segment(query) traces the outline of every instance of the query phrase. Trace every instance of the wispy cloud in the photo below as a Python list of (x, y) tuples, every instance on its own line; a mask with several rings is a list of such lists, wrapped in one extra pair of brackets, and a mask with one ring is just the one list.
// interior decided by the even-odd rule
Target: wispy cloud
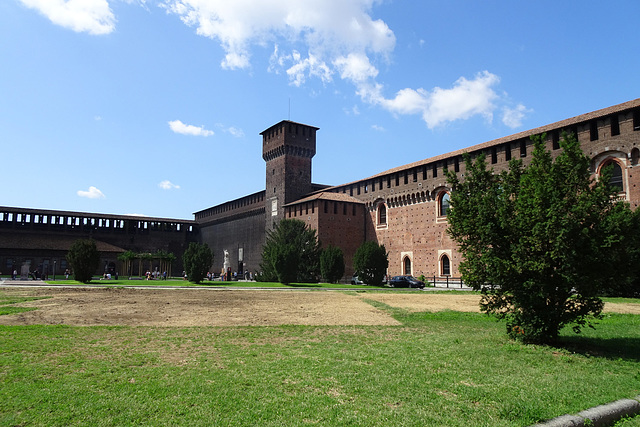
[(165, 181), (161, 181), (158, 185), (158, 187), (164, 190), (180, 189), (180, 186), (175, 184), (174, 184), (168, 180), (163, 180)]
[(505, 125), (511, 128), (515, 128), (520, 127), (525, 116), (534, 111), (526, 108), (523, 104), (519, 104), (514, 108), (505, 107), (503, 110), (503, 115), (502, 120)]
[(379, 132), (384, 132), (387, 130), (383, 127), (375, 124), (371, 126), (372, 129)]
[(81, 197), (93, 199), (102, 199), (107, 197), (97, 188), (93, 186), (90, 186), (88, 190), (88, 191), (79, 190), (77, 191), (77, 195)]
[(168, 122), (170, 129), (174, 132), (179, 134), (195, 136), (202, 136), (206, 137), (214, 135), (214, 132), (210, 130), (206, 130), (203, 126), (198, 127), (196, 126), (184, 124), (182, 121), (178, 120)]
[(49, 19), (52, 23), (77, 32), (85, 32), (94, 35), (110, 34), (115, 28), (116, 20), (107, 0), (19, 0), (26, 6), (38, 11)]

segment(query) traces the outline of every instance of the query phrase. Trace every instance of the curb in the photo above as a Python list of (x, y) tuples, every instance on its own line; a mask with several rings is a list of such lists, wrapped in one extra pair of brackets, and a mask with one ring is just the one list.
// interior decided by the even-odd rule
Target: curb
[(625, 417), (634, 416), (640, 414), (640, 394), (632, 399), (623, 399), (612, 402), (608, 404), (598, 406), (582, 411), (575, 415), (563, 415), (552, 419), (542, 423), (536, 424), (531, 427), (581, 427), (586, 426), (601, 427), (610, 426), (615, 422)]

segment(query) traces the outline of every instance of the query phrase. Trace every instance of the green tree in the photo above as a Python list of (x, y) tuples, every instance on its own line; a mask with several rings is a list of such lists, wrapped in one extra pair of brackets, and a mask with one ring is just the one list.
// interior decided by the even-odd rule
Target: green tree
[(353, 261), (355, 273), (365, 284), (376, 286), (382, 285), (385, 273), (388, 266), (388, 254), (385, 249), (384, 245), (379, 245), (373, 241), (366, 241), (356, 250)]
[(329, 283), (335, 283), (344, 275), (345, 269), (344, 257), (343, 252), (340, 248), (329, 245), (322, 250), (320, 257), (320, 269), (322, 277)]
[(99, 266), (100, 260), (100, 254), (97, 249), (95, 241), (91, 239), (79, 239), (74, 242), (67, 253), (66, 258), (73, 271), (76, 280), (83, 283), (89, 283)]
[(260, 265), (261, 273), (258, 278), (261, 281), (278, 281), (284, 284), (299, 282), (316, 282), (319, 272), (319, 266), (320, 248), (315, 230), (310, 228), (302, 221), (295, 219), (283, 219), (277, 223), (273, 230), (267, 232), (266, 240), (262, 255), (262, 261)]
[(214, 256), (208, 245), (206, 243), (202, 244), (191, 242), (183, 255), (183, 263), (187, 276), (188, 280), (195, 283), (199, 283), (203, 280), (212, 264), (213, 264)]
[(544, 135), (533, 138), (535, 144), (531, 164), (525, 168), (520, 160), (510, 162), (508, 170), (498, 174), (488, 169), (483, 154), (474, 161), (466, 154), (466, 171), (462, 182), (452, 170), (446, 175), (452, 186), (451, 207), (448, 213), (448, 232), (458, 244), (464, 258), (459, 267), (466, 282), (482, 293), (481, 310), (506, 321), (507, 332), (510, 337), (529, 342), (552, 342), (565, 325), (572, 325), (575, 332), (599, 318), (603, 305), (597, 294), (612, 280), (623, 280), (625, 272), (609, 261), (622, 259), (625, 225), (616, 222), (616, 218), (629, 218), (633, 216), (627, 204), (616, 202), (606, 172), (597, 183), (591, 179), (589, 158), (584, 155), (575, 136), (565, 134), (560, 143), (562, 151), (554, 160), (543, 144)]

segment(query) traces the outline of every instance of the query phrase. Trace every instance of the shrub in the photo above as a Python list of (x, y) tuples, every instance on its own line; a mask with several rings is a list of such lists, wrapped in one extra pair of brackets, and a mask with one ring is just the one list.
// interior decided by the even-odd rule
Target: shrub
[(335, 283), (344, 275), (345, 267), (343, 251), (340, 248), (330, 245), (322, 250), (320, 257), (320, 269), (322, 277), (329, 283)]
[(366, 241), (356, 251), (353, 262), (356, 275), (365, 283), (369, 285), (376, 286), (382, 285), (383, 280), (388, 264), (388, 254), (384, 246), (372, 241)]
[(191, 242), (183, 255), (183, 264), (189, 281), (196, 283), (200, 283), (206, 276), (209, 269), (213, 263), (214, 256), (207, 244), (200, 244), (193, 242)]
[(99, 267), (100, 259), (100, 254), (97, 249), (95, 241), (91, 239), (79, 239), (74, 242), (67, 254), (66, 258), (73, 271), (75, 279), (76, 280), (83, 283), (89, 283)]

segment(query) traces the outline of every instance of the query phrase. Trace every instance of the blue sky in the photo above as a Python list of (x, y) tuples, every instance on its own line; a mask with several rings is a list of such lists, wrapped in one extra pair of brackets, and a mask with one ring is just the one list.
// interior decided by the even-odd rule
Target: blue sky
[(313, 162), (313, 182), (333, 185), (357, 180), (401, 165), (487, 141), (640, 97), (640, 57), (638, 51), (640, 4), (637, 0), (590, 1), (516, 1), (232, 0), (6, 0), (0, 3), (0, 140), (2, 149), (0, 205), (189, 219), (194, 212), (265, 188), (260, 132), (285, 118), (319, 127), (317, 153)]

